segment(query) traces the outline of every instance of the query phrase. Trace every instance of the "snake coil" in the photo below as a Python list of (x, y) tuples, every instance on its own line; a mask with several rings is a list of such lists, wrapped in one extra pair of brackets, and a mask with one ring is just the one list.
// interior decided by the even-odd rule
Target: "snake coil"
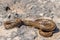
[[(52, 21), (54, 20), (44, 19), (38, 19), (34, 21), (27, 20), (23, 20), (24, 25), (30, 26), (36, 28), (34, 27), (39, 28), (38, 31), (39, 29), (39, 34), (45, 37), (49, 37), (52, 36), (53, 32), (53, 31), (56, 27), (55, 28), (56, 24)], [(22, 25), (22, 20), (20, 19), (15, 19), (14, 22), (8, 21), (5, 22), (4, 25), (6, 29), (8, 29), (16, 27)]]

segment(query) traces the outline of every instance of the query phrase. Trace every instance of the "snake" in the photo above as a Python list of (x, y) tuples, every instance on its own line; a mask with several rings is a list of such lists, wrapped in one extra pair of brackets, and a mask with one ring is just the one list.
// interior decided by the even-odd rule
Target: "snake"
[[(8, 21), (5, 22), (4, 25), (6, 29), (10, 29), (21, 25), (24, 25), (31, 27), (38, 28), (39, 32), (39, 34), (45, 37), (49, 37), (53, 35), (53, 31), (56, 27), (55, 28), (56, 25), (53, 20), (47, 19), (36, 19), (35, 21), (27, 20), (15, 19), (14, 22)], [(22, 24), (22, 23), (23, 23), (24, 24)]]

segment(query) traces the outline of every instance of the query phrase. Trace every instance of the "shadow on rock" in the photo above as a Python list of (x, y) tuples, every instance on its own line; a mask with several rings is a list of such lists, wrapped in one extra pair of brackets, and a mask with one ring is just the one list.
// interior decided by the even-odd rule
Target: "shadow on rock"
[(60, 31), (58, 27), (56, 25), (56, 27), (53, 33), (58, 33)]

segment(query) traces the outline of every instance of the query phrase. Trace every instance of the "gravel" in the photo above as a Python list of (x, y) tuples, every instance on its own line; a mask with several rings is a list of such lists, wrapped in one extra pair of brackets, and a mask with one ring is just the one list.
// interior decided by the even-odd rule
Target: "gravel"
[[(60, 0), (0, 0), (0, 40), (60, 40)], [(43, 37), (40, 35), (39, 34), (38, 30), (34, 28), (30, 28), (29, 26), (25, 26), (23, 25), (19, 28), (15, 28), (8, 30), (5, 29), (3, 24), (4, 22), (5, 21), (10, 20), (14, 20), (15, 18), (26, 19), (37, 19), (42, 17), (45, 17), (50, 18), (55, 22), (57, 27), (59, 30), (56, 30), (56, 34), (55, 32), (52, 37), (47, 38)], [(7, 11), (6, 11), (6, 7), (9, 7), (11, 9)]]

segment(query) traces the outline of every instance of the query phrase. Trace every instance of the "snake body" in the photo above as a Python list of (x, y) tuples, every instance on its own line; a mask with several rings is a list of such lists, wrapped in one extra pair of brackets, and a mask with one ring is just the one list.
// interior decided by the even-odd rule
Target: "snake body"
[[(49, 36), (53, 35), (53, 31), (56, 27), (54, 26), (56, 26), (54, 22), (52, 21), (54, 20), (44, 19), (38, 19), (34, 21), (26, 20), (21, 21), (23, 20), (20, 19), (15, 19), (14, 22), (8, 21), (5, 22), (4, 25), (6, 29), (8, 29), (16, 27), (22, 25), (30, 26), (36, 28), (34, 27), (38, 28), (39, 32), (39, 34), (45, 37), (51, 37)], [(23, 24), (21, 23), (23, 22)]]
[(41, 30), (50, 31), (54, 30), (56, 27), (55, 28), (55, 24), (52, 20), (46, 19), (38, 19), (34, 21), (25, 20), (23, 21), (25, 25), (31, 26), (41, 29)]
[(41, 26), (39, 28), (42, 30), (48, 31), (52, 31), (56, 28), (56, 24), (52, 21), (54, 20), (44, 19), (38, 19), (34, 21), (40, 23)]
[(52, 21), (54, 20), (44, 19), (38, 19), (34, 21), (25, 20), (23, 21), (25, 25), (28, 25), (29, 26), (38, 28), (39, 32), (39, 34), (45, 37), (49, 37), (53, 35), (53, 31), (56, 27), (56, 24)]

